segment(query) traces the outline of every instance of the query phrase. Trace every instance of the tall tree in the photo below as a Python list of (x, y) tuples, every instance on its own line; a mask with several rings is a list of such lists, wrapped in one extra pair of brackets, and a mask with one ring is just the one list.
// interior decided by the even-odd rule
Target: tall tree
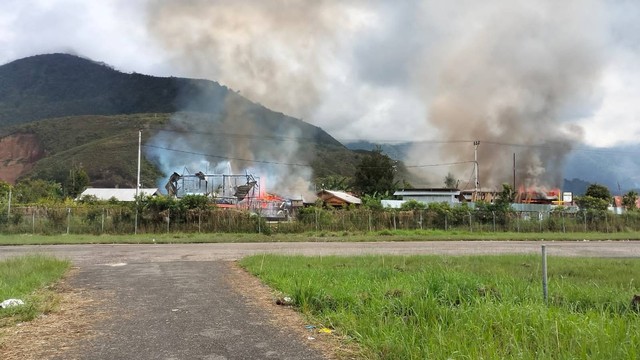
[(634, 211), (638, 210), (636, 203), (637, 203), (638, 198), (638, 194), (637, 192), (632, 190), (623, 196), (622, 203), (626, 210), (630, 211)]
[(75, 165), (69, 170), (69, 174), (65, 181), (64, 185), (65, 195), (72, 198), (77, 198), (86, 188), (90, 183), (89, 177), (85, 170), (80, 166)]
[(585, 196), (589, 196), (595, 198), (604, 200), (608, 202), (612, 201), (611, 200), (611, 194), (609, 189), (605, 186), (597, 184), (590, 184), (585, 193)]
[(605, 186), (597, 184), (591, 184), (587, 189), (584, 196), (578, 198), (576, 202), (580, 208), (587, 210), (606, 211), (608, 206), (611, 201), (611, 194), (608, 188)]
[(354, 188), (361, 194), (382, 194), (392, 192), (395, 188), (394, 178), (395, 172), (395, 163), (390, 157), (383, 153), (381, 147), (378, 146), (369, 154), (363, 157), (356, 169), (354, 180)]
[(446, 188), (452, 189), (457, 187), (457, 182), (454, 176), (449, 172), (445, 178), (444, 180), (444, 184)]

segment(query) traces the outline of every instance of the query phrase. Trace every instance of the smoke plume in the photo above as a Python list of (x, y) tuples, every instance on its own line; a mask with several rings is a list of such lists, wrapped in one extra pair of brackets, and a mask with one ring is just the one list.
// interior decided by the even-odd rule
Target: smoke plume
[[(301, 118), (328, 131), (340, 139), (393, 140), (440, 142), (443, 146), (416, 146), (407, 160), (408, 166), (473, 160), (473, 140), (479, 140), (480, 181), (484, 188), (511, 181), (513, 153), (516, 153), (518, 183), (558, 185), (565, 157), (581, 138), (581, 129), (574, 124), (581, 111), (589, 111), (598, 95), (594, 90), (602, 65), (603, 21), (599, 2), (595, 0), (542, 1), (512, 0), (405, 1), (391, 2), (380, 0), (277, 0), (271, 1), (245, 0), (156, 0), (149, 3), (149, 30), (186, 75), (217, 80), (268, 107)], [(440, 168), (424, 167), (423, 175), (430, 178), (433, 186), (440, 186), (447, 171), (466, 181), (470, 166)], [(297, 151), (285, 151), (293, 156)], [(295, 162), (295, 156), (285, 162)]]
[[(523, 1), (494, 1), (489, 4), (479, 16), (466, 16), (461, 20), (468, 21), (468, 28), (449, 37), (449, 41), (439, 50), (443, 65), (436, 75), (436, 84), (429, 108), (429, 121), (439, 130), (440, 140), (453, 142), (440, 148), (440, 157), (456, 162), (473, 159), (473, 143), (452, 143), (460, 139), (481, 140), (478, 155), (481, 185), (493, 187), (512, 180), (512, 155), (516, 154), (516, 175), (518, 184), (528, 186), (561, 186), (563, 162), (574, 144), (581, 140), (582, 129), (563, 121), (571, 110), (589, 101), (601, 70), (602, 62), (598, 27), (602, 25), (599, 19), (597, 5), (583, 1), (568, 1), (561, 4), (550, 2), (538, 2), (534, 5)], [(416, 160), (424, 150), (419, 148), (413, 152)]]

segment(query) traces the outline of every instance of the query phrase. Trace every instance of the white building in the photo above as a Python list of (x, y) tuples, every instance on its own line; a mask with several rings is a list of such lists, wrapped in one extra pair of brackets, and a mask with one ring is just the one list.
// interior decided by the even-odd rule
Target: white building
[[(78, 200), (87, 195), (91, 196), (95, 196), (98, 200), (103, 201), (107, 201), (113, 199), (120, 201), (135, 201), (136, 189), (122, 188), (88, 188), (79, 195)], [(159, 189), (157, 188), (139, 188), (139, 194), (149, 196), (155, 196), (160, 194)]]
[(429, 189), (413, 189), (399, 190), (394, 193), (394, 196), (401, 196), (403, 201), (413, 200), (427, 204), (432, 203), (440, 203), (444, 202), (451, 205), (460, 203), (459, 199), (461, 191), (457, 189), (441, 188), (431, 188)]

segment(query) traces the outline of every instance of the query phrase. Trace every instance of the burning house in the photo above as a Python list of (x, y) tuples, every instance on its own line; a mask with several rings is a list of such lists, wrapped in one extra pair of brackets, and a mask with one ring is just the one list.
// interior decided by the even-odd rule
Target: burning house
[(265, 218), (275, 220), (289, 219), (296, 207), (294, 201), (267, 192), (261, 189), (260, 178), (250, 174), (239, 175), (227, 174), (207, 174), (200, 172), (193, 174), (180, 174), (173, 172), (165, 186), (169, 196), (180, 198), (189, 195), (199, 195), (208, 197), (215, 206), (223, 208), (231, 208), (251, 211)]
[(259, 179), (250, 174), (242, 175), (214, 174), (205, 174), (201, 171), (194, 174), (179, 174), (174, 172), (170, 177), (165, 187), (169, 196), (181, 198), (187, 195), (202, 195), (212, 198), (214, 203), (219, 204), (224, 204), (235, 205), (245, 201), (250, 201), (259, 197), (260, 193), (259, 184)]

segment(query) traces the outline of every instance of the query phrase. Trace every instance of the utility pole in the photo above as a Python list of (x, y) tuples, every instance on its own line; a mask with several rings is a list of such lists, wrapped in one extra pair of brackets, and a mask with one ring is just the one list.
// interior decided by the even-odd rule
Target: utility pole
[(513, 190), (515, 193), (516, 189), (516, 153), (513, 153)]
[(136, 189), (135, 193), (136, 209), (134, 229), (134, 234), (137, 234), (138, 220), (138, 213), (139, 197), (140, 183), (141, 161), (141, 135), (142, 131), (140, 129), (139, 132), (138, 156), (137, 171)]
[(479, 168), (478, 161), (478, 155), (477, 153), (480, 142), (481, 141), (477, 140), (473, 142), (474, 146), (474, 164), (475, 170), (474, 168), (475, 176), (475, 187), (473, 199), (475, 201), (478, 195), (479, 189), (479, 174), (478, 176), (479, 171), (478, 166)]
[(9, 219), (10, 216), (11, 209), (12, 193), (12, 189), (10, 185), (9, 189), (8, 200), (8, 210), (7, 215)]

